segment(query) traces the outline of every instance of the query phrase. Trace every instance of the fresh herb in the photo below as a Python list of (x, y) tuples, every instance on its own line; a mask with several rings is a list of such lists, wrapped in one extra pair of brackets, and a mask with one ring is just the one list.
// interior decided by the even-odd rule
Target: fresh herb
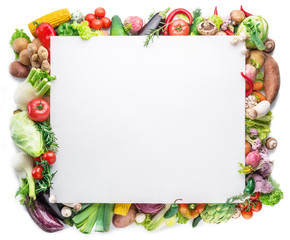
[(36, 122), (35, 125), (36, 129), (41, 133), (43, 139), (45, 151), (50, 151), (57, 152), (58, 148), (58, 144), (56, 142), (57, 139), (53, 131), (52, 130), (51, 126), (46, 122), (48, 121), (45, 121), (41, 122)]
[[(10, 40), (10, 46), (13, 47), (13, 42), (18, 38), (26, 38), (30, 43), (31, 41), (28, 35), (24, 32), (23, 33), (23, 29), (16, 29), (12, 36)], [(14, 51), (15, 55), (15, 60), (19, 59), (19, 53), (18, 53)]]
[(243, 21), (244, 26), (246, 27), (246, 31), (250, 34), (251, 40), (256, 46), (259, 50), (264, 50), (266, 49), (263, 43), (263, 42), (260, 37), (259, 34), (261, 31), (261, 29), (259, 27), (260, 23), (256, 24), (251, 20), (253, 19), (249, 19), (245, 21)]
[(193, 22), (199, 17), (201, 16), (202, 12), (200, 8), (198, 8), (194, 10), (192, 14), (193, 18)]
[(148, 18), (149, 21), (156, 13), (156, 11), (154, 9), (153, 12), (151, 12)]
[(150, 30), (150, 34), (148, 34), (144, 43), (144, 47), (148, 47), (148, 46), (151, 41), (153, 42), (153, 38), (156, 37), (158, 38), (160, 35), (160, 34), (164, 32), (168, 25), (169, 26), (172, 22), (166, 24), (163, 22), (161, 22), (162, 26), (160, 26), (160, 27), (156, 29), (152, 29)]
[(24, 205), (27, 196), (29, 196), (29, 185), (28, 180), (26, 177), (25, 179), (21, 179), (20, 182), (20, 186), (18, 190), (15, 195), (15, 197), (20, 196), (20, 204)]
[(226, 203), (229, 204), (231, 204), (235, 202), (236, 201), (244, 201), (246, 196), (245, 195), (241, 193), (242, 194), (237, 195), (227, 199)]
[(180, 224), (186, 224), (187, 223), (189, 219), (188, 219), (181, 214), (179, 210), (176, 215), (177, 219), (177, 223)]
[(40, 166), (39, 165), (43, 167), (42, 176), (44, 177), (40, 180), (35, 180), (35, 190), (36, 194), (46, 191), (48, 188), (52, 188), (52, 180), (56, 173), (57, 172), (51, 173), (51, 167), (46, 160), (41, 160), (43, 161), (36, 161), (36, 166)]

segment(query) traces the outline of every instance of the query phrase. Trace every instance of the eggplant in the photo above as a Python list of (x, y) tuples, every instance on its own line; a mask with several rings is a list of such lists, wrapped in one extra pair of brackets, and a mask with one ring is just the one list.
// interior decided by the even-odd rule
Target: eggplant
[(29, 214), (36, 224), (43, 230), (47, 232), (54, 232), (59, 231), (63, 229), (63, 225), (61, 224), (57, 218), (56, 218), (46, 210), (42, 204), (37, 200), (31, 200), (27, 199), (25, 206)]
[[(165, 24), (166, 16), (167, 12), (171, 9), (169, 8), (168, 8), (165, 10), (157, 13), (140, 29), (137, 33), (137, 35), (147, 35), (151, 34), (152, 30), (158, 29), (159, 28)], [(160, 32), (162, 32), (161, 30)]]
[(55, 217), (60, 220), (64, 222), (65, 218), (61, 213), (61, 209), (59, 205), (56, 203), (51, 203), (49, 202), (50, 194), (50, 189), (48, 189), (44, 192), (40, 192), (37, 196), (37, 200), (41, 203), (42, 203), (45, 209)]

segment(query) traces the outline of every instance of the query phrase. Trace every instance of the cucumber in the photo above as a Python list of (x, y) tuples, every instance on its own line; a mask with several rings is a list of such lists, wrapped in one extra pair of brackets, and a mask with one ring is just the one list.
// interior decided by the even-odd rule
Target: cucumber
[(111, 26), (110, 35), (113, 36), (128, 36), (129, 34), (125, 31), (124, 26), (119, 16), (117, 15), (116, 15), (112, 17)]
[(104, 213), (104, 231), (107, 232), (108, 232), (110, 227), (113, 215), (114, 208), (114, 204), (105, 204)]
[(101, 203), (99, 207), (96, 223), (95, 232), (104, 232), (104, 214), (105, 204)]

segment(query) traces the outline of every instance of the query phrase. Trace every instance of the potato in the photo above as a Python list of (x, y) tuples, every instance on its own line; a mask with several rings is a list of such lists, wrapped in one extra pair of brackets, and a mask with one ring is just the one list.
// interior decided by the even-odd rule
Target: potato
[(278, 94), (280, 86), (280, 74), (279, 67), (277, 63), (272, 56), (269, 55), (265, 53), (265, 57), (264, 76), (264, 89), (266, 100), (267, 100), (271, 103), (275, 100)]
[(261, 67), (261, 69), (264, 65), (265, 59), (263, 52), (258, 50), (251, 50), (250, 53), (249, 57), (248, 57), (246, 62), (247, 64), (251, 64), (251, 59), (252, 59), (258, 63)]
[(134, 204), (132, 204), (126, 216), (119, 215), (115, 214), (112, 221), (113, 225), (117, 228), (123, 228), (128, 226), (134, 222), (135, 222), (136, 214), (137, 214), (137, 210)]
[(31, 66), (31, 63), (28, 50), (26, 49), (25, 49), (21, 51), (20, 54), (19, 59), (22, 64), (27, 66)]
[(27, 48), (27, 46), (29, 43), (29, 41), (25, 38), (16, 38), (18, 39), (14, 40), (13, 45), (13, 50), (18, 53), (19, 53), (23, 50)]
[(9, 71), (12, 76), (19, 78), (26, 78), (28, 75), (30, 71), (29, 67), (25, 66), (18, 61), (15, 61), (11, 63), (9, 67)]
[(34, 38), (32, 41), (32, 43), (34, 43), (36, 45), (37, 49), (41, 46), (42, 46), (42, 45), (39, 39), (38, 38)]

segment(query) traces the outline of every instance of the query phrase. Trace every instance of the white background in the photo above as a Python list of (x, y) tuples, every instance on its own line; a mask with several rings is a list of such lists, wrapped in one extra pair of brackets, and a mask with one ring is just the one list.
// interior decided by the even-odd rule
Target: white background
[[(8, 128), (9, 119), (14, 109), (12, 95), (13, 91), (20, 81), (12, 78), (8, 72), (8, 65), (13, 59), (13, 53), (9, 46), (9, 40), (15, 28), (22, 28), (28, 33), (27, 24), (38, 17), (58, 9), (66, 7), (71, 11), (79, 9), (86, 13), (91, 12), (97, 7), (102, 6), (106, 8), (108, 17), (118, 14), (124, 19), (130, 15), (138, 15), (146, 19), (153, 9), (162, 10), (169, 6), (173, 9), (179, 7), (183, 7), (192, 10), (198, 7), (202, 8), (204, 15), (212, 15), (214, 6), (218, 5), (220, 15), (227, 15), (231, 10), (239, 8), (241, 1), (175, 1), (171, 0), (161, 1), (152, 0), (140, 1), (119, 0), (115, 1), (79, 1), (75, 2), (69, 1), (23, 1), (14, 1), (1, 1), (1, 35), (0, 108), (1, 113), (0, 122), (1, 150), (1, 172), (0, 176), (1, 192), (0, 204), (1, 208), (0, 229), (0, 238), (10, 239), (17, 238), (34, 240), (39, 239), (92, 239), (98, 238), (107, 239), (125, 238), (130, 239), (158, 239), (162, 238), (179, 239), (183, 238), (208, 239), (243, 239), (247, 238), (254, 239), (266, 239), (281, 238), (285, 240), (285, 236), (289, 236), (289, 217), (290, 213), (289, 202), (290, 187), (289, 180), (289, 118), (290, 104), (289, 95), (290, 89), (289, 60), (287, 56), (289, 52), (289, 34), (287, 26), (289, 22), (287, 1), (278, 0), (274, 1), (242, 1), (244, 8), (250, 12), (263, 15), (270, 25), (270, 35), (276, 42), (277, 46), (274, 55), (280, 66), (282, 83), (279, 97), (273, 107), (274, 120), (271, 128), (273, 136), (277, 138), (279, 143), (278, 150), (271, 154), (271, 158), (276, 161), (273, 176), (280, 183), (285, 196), (281, 203), (274, 207), (264, 207), (262, 211), (254, 215), (253, 219), (247, 221), (242, 219), (232, 220), (225, 224), (211, 225), (202, 223), (195, 230), (191, 229), (190, 223), (186, 225), (180, 225), (164, 229), (158, 232), (150, 233), (140, 227), (133, 225), (124, 229), (113, 229), (107, 234), (93, 233), (87, 237), (72, 229), (66, 229), (60, 233), (49, 234), (42, 232), (32, 221), (24, 208), (17, 203), (14, 196), (18, 186), (18, 182), (11, 167), (11, 159), (15, 150), (11, 143)], [(230, 60), (225, 65), (224, 72), (232, 64)], [(220, 94), (226, 93), (226, 86), (225, 91)], [(185, 169), (185, 174), (189, 173)]]

